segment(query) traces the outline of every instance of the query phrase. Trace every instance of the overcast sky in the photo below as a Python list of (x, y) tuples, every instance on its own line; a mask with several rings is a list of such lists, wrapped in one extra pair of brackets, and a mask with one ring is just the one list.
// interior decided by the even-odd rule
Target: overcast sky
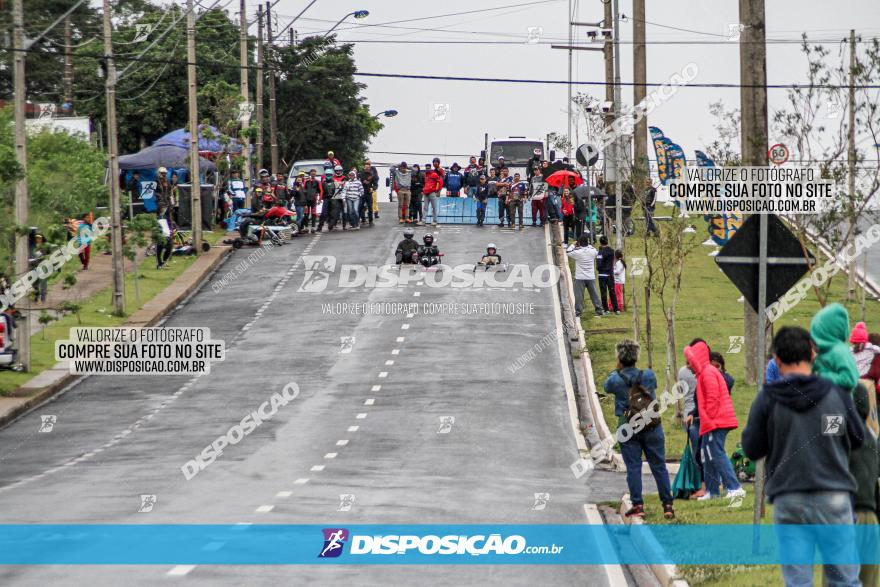
[[(441, 3), (404, 0), (318, 0), (295, 25), (301, 36), (325, 31), (346, 13), (363, 9), (371, 12), (365, 20), (349, 20), (338, 28), (340, 41), (360, 41), (354, 47), (359, 72), (559, 80), (567, 80), (567, 51), (550, 49), (549, 42), (567, 42), (567, 0), (537, 2), (489, 0), (447, 0)], [(373, 113), (394, 107), (400, 114), (394, 119), (383, 119), (386, 125), (372, 143), (374, 161), (423, 161), (429, 158), (406, 153), (476, 154), (482, 147), (484, 132), (492, 136), (524, 135), (543, 138), (550, 131), (566, 132), (566, 85), (545, 85), (358, 77), (367, 87), (365, 94)], [(678, 0), (674, 2), (647, 2), (647, 82), (663, 82), (691, 61), (699, 67), (698, 83), (739, 83), (739, 43), (727, 41), (728, 25), (738, 22), (738, 1)], [(810, 0), (767, 0), (767, 39), (797, 39), (805, 30), (811, 38), (835, 41), (846, 37), (850, 28), (867, 37), (880, 35), (880, 1), (855, 0), (833, 3)], [(702, 148), (713, 136), (709, 104), (720, 99), (731, 107), (739, 106), (739, 89), (684, 88), (649, 117), (649, 124), (661, 127), (692, 158), (694, 148)], [(768, 83), (803, 82), (806, 63), (796, 43), (768, 45)], [(602, 52), (575, 52), (575, 81), (605, 82)], [(621, 23), (622, 82), (633, 81), (631, 53), (632, 20)], [(576, 1), (579, 21), (596, 22), (602, 19), (602, 0)], [(304, 8), (309, 0), (280, 0), (276, 9), (282, 27)], [(449, 104), (450, 112), (445, 122), (431, 121), (433, 104)], [(506, 41), (514, 44), (419, 44), (425, 41)], [(770, 110), (782, 105), (785, 90), (770, 90)], [(529, 26), (542, 28), (542, 44), (528, 44)], [(577, 86), (580, 90), (604, 98), (604, 86)], [(632, 15), (631, 1), (621, 0), (620, 13)], [(623, 101), (632, 103), (632, 87), (623, 87)], [(503, 7), (496, 10), (453, 16), (445, 14)], [(840, 44), (831, 41), (829, 47), (836, 57)], [(463, 158), (457, 156), (444, 159), (444, 165)], [(409, 19), (389, 26), (371, 26)], [(586, 29), (576, 29), (583, 41)], [(257, 3), (249, 1), (250, 10), (255, 11)], [(713, 44), (692, 44), (697, 40)]]

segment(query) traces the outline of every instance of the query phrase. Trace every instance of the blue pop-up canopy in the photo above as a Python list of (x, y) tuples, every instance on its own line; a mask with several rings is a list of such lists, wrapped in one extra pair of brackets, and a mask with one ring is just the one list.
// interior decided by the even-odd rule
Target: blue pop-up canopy
[[(228, 145), (224, 145), (216, 138), (208, 138), (203, 135), (209, 134), (215, 137), (219, 137), (223, 136), (217, 128), (211, 126), (201, 125), (199, 132), (199, 140), (198, 149), (200, 153), (220, 153), (226, 151), (236, 153), (242, 151), (242, 146), (234, 140)], [(170, 145), (188, 149), (190, 144), (190, 133), (185, 129), (178, 129), (168, 133), (153, 142), (153, 146), (161, 146)]]

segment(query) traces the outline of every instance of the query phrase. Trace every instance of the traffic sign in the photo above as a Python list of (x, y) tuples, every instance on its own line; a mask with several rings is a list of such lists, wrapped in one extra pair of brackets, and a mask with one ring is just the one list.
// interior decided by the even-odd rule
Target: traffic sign
[[(766, 306), (778, 301), (808, 270), (808, 266), (815, 263), (815, 257), (808, 252), (809, 262), (804, 256), (804, 250), (799, 241), (776, 215), (767, 215), (767, 267)], [(759, 230), (760, 215), (751, 215), (723, 247), (715, 258), (716, 263), (739, 290), (752, 307), (758, 312)]]
[(788, 147), (783, 144), (775, 144), (768, 150), (768, 157), (771, 162), (776, 165), (781, 165), (788, 161), (790, 154)]
[(599, 158), (599, 153), (597, 148), (591, 144), (587, 143), (579, 146), (576, 152), (576, 159), (582, 166), (589, 167), (595, 165)]

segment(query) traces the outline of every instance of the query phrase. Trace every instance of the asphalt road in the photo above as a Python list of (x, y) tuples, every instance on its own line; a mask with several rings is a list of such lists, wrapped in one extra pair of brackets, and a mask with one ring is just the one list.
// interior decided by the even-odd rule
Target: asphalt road
[[(247, 259), (254, 249), (237, 250), (205, 286), (171, 315), (164, 325), (210, 327), (213, 338), (226, 340), (227, 358), (202, 377), (92, 376), (0, 431), (0, 523), (311, 523), (328, 525), (402, 523), (585, 523), (584, 503), (619, 498), (624, 488), (623, 476), (602, 472), (577, 480), (569, 467), (578, 457), (556, 343), (550, 345), (513, 375), (506, 367), (556, 328), (552, 288), (455, 289), (415, 283), (393, 288), (339, 287), (341, 264), (381, 265), (389, 261), (402, 230), (389, 222), (394, 212), (386, 212), (375, 228), (300, 237), (252, 262), (240, 276), (219, 288), (219, 279)], [(136, 566), (134, 567), (80, 566), (0, 567), (0, 585), (162, 585), (174, 582), (204, 585), (262, 585), (322, 583), (349, 578), (359, 584), (404, 584), (607, 585), (602, 567), (506, 566), (401, 567), (393, 566)], [(520, 233), (468, 226), (435, 230), (447, 264), (473, 263), (492, 240), (508, 261), (534, 268), (548, 261), (543, 231), (529, 227)], [(290, 381), (299, 385), (299, 396), (188, 482), (180, 467)], [(534, 313), (523, 315), (477, 315), (423, 310), (435, 303), (477, 303), (486, 301), (531, 304)], [(413, 316), (328, 311), (322, 304), (417, 303), (420, 309)], [(335, 272), (304, 287), (304, 255), (334, 257)], [(152, 512), (138, 513), (142, 494), (157, 495)], [(40, 433), (40, 415), (58, 416), (52, 432)], [(545, 509), (534, 509), (536, 492), (551, 494)], [(348, 511), (340, 511), (342, 494), (355, 496)]]

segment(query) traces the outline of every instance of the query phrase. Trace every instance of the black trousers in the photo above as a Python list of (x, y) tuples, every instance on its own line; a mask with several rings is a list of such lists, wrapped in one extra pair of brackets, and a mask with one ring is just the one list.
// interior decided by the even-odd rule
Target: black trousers
[(605, 309), (608, 307), (608, 299), (610, 296), (611, 305), (612, 309), (617, 313), (619, 310), (617, 299), (614, 289), (614, 283), (613, 276), (603, 275), (599, 275), (599, 280), (600, 292), (602, 304), (602, 308)]

